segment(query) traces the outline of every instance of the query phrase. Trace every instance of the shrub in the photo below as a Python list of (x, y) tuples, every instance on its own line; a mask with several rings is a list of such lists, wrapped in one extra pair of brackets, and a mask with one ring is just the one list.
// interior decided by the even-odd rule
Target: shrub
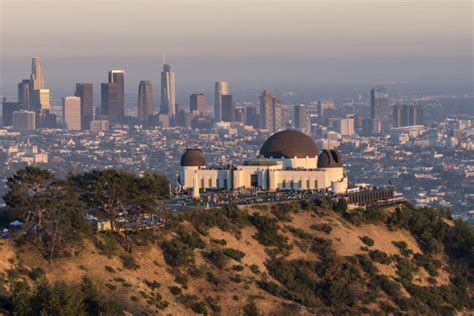
[(389, 265), (392, 261), (392, 259), (386, 253), (379, 250), (370, 250), (368, 254), (370, 258), (374, 261), (385, 265)]
[(37, 268), (33, 268), (28, 274), (28, 275), (32, 280), (36, 281), (45, 276), (45, 271), (40, 267), (35, 267)]
[(322, 223), (324, 224), (312, 224), (310, 227), (311, 229), (324, 232), (324, 233), (329, 234), (332, 230), (333, 229), (332, 226), (326, 223)]
[(225, 239), (211, 239), (211, 242), (224, 246), (228, 243), (227, 242)]
[(241, 260), (245, 255), (245, 253), (239, 250), (231, 248), (226, 248), (223, 250), (223, 254), (235, 260), (240, 262)]
[(182, 289), (180, 287), (176, 286), (170, 286), (169, 289), (172, 294), (176, 296), (182, 294)]
[(250, 298), (248, 302), (244, 307), (243, 312), (245, 316), (259, 316), (260, 314), (260, 313), (255, 302), (251, 299)]
[(242, 271), (244, 270), (244, 266), (240, 265), (233, 265), (232, 268), (234, 271)]
[(116, 272), (113, 267), (109, 266), (106, 266), (104, 267), (106, 271), (110, 273), (114, 273)]
[(266, 216), (261, 215), (254, 213), (250, 218), (251, 222), (257, 229), (257, 234), (253, 237), (256, 239), (262, 244), (266, 246), (275, 246), (281, 250), (290, 249), (290, 245), (288, 245), (288, 239), (278, 233), (278, 226), (275, 220)]
[(207, 312), (207, 308), (205, 304), (206, 303), (200, 302), (196, 302), (191, 305), (192, 310), (197, 313), (200, 314), (206, 314)]
[(249, 268), (250, 268), (250, 271), (256, 274), (259, 274), (260, 272), (259, 268), (256, 264), (252, 264)]
[(161, 285), (160, 283), (154, 280), (152, 281), (145, 280), (144, 283), (152, 290), (158, 289)]
[(404, 241), (392, 241), (392, 244), (397, 247), (400, 251), (401, 254), (405, 257), (407, 257), (414, 253), (413, 252), (412, 250), (408, 248), (408, 244)]
[(220, 268), (224, 268), (228, 261), (228, 259), (224, 252), (220, 250), (216, 249), (213, 249), (209, 251), (204, 253), (204, 256), (213, 264), (217, 267)]
[(133, 255), (121, 255), (120, 258), (125, 269), (136, 270), (140, 268), (139, 264), (136, 261)]
[(368, 246), (373, 246), (374, 244), (374, 240), (367, 236), (362, 236), (364, 237), (360, 237), (360, 240), (365, 244)]

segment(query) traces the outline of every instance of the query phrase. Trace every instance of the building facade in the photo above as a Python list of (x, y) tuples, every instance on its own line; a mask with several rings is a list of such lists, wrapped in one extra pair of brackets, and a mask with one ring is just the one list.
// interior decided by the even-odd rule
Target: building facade
[(26, 111), (23, 110), (19, 111), (14, 111), (12, 114), (12, 122), (13, 130), (20, 132), (26, 132), (35, 130), (36, 128), (35, 112), (33, 111)]
[(63, 116), (63, 122), (66, 129), (71, 130), (79, 130), (82, 128), (81, 123), (81, 98), (76, 96), (69, 96), (63, 98), (63, 110), (62, 108)]
[(229, 89), (228, 82), (226, 81), (220, 81), (215, 83), (214, 102), (214, 119), (217, 123), (218, 122), (222, 120), (222, 96), (224, 95), (228, 95), (229, 93)]
[(370, 90), (371, 102), (371, 119), (373, 123), (373, 129), (374, 133), (379, 133), (388, 130), (390, 126), (391, 109), (389, 105), (389, 97), (387, 92), (385, 88), (381, 86), (378, 86)]
[(149, 118), (153, 113), (153, 94), (152, 85), (150, 81), (140, 81), (138, 92), (138, 118), (140, 122), (144, 123), (148, 123)]
[(206, 110), (206, 100), (204, 94), (191, 94), (190, 97), (190, 113), (196, 112), (202, 115), (205, 114)]
[(174, 119), (176, 112), (175, 79), (175, 73), (171, 70), (171, 66), (168, 64), (163, 64), (163, 70), (161, 73), (161, 97), (160, 114), (168, 114), (171, 119)]
[(76, 83), (75, 97), (80, 97), (81, 103), (81, 109), (80, 107), (81, 115), (80, 113), (81, 119), (81, 129), (86, 130), (90, 128), (90, 122), (94, 119), (93, 114), (94, 116), (93, 107), (93, 83)]

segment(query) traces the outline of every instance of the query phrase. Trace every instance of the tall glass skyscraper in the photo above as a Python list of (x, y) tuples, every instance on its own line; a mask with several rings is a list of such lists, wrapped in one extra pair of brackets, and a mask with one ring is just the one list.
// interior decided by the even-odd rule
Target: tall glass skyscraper
[(108, 76), (108, 83), (101, 83), (101, 114), (108, 116), (108, 119), (111, 125), (123, 122), (124, 118), (124, 70), (110, 70)]
[(371, 99), (371, 118), (373, 125), (373, 132), (378, 133), (388, 129), (390, 126), (391, 113), (391, 109), (389, 105), (389, 99), (388, 94), (385, 88), (381, 86), (377, 86), (370, 91)]
[(80, 113), (81, 119), (81, 129), (85, 130), (90, 128), (90, 123), (93, 119), (93, 83), (77, 83), (76, 86), (75, 96), (80, 98), (80, 102), (81, 106), (80, 110), (81, 114)]
[(40, 59), (39, 57), (34, 57), (32, 60), (32, 70), (30, 78), (31, 80), (31, 90), (37, 90), (44, 89), (44, 76), (42, 70)]
[(168, 64), (163, 64), (163, 70), (161, 73), (161, 98), (160, 113), (164, 114), (168, 114), (170, 118), (174, 118), (176, 114), (176, 108), (175, 85), (175, 73), (171, 70), (171, 66)]
[(229, 91), (228, 82), (226, 81), (220, 81), (215, 83), (215, 90), (214, 111), (214, 118), (216, 122), (222, 121), (222, 96), (225, 95), (229, 95)]
[(153, 113), (153, 96), (152, 85), (150, 81), (140, 81), (138, 95), (138, 115), (139, 121), (143, 123), (147, 123), (149, 118)]

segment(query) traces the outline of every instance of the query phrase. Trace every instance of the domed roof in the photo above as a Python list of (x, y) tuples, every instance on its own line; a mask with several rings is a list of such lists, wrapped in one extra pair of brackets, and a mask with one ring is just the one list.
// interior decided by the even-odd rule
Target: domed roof
[(298, 158), (315, 157), (318, 155), (319, 151), (312, 138), (301, 132), (295, 130), (291, 130), (287, 130), (281, 131), (274, 134), (265, 141), (260, 150), (260, 154), (266, 158), (292, 158), (296, 157)]
[(203, 153), (201, 149), (195, 148), (190, 148), (192, 149), (187, 149), (181, 157), (181, 166), (202, 166), (206, 165), (206, 162)]
[(335, 150), (323, 150), (319, 156), (318, 158), (317, 167), (320, 168), (328, 168), (341, 167), (343, 166), (342, 161), (342, 159), (339, 153)]

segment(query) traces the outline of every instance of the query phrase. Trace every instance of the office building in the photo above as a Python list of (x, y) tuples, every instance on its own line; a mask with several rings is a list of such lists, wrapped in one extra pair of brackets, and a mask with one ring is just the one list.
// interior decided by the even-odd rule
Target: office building
[(62, 110), (63, 116), (63, 123), (65, 128), (69, 130), (79, 130), (82, 128), (81, 123), (81, 98), (74, 96), (68, 96), (63, 98), (63, 106)]
[(20, 110), (20, 106), (21, 106), (19, 102), (7, 102), (5, 97), (2, 103), (2, 126), (4, 127), (8, 126), (12, 126), (13, 114), (13, 112), (18, 111)]
[(12, 114), (12, 125), (14, 130), (20, 132), (24, 132), (31, 131), (36, 129), (35, 115), (35, 111), (27, 111), (22, 110), (18, 111), (14, 111)]
[(90, 123), (93, 119), (93, 83), (77, 83), (75, 92), (73, 96), (79, 97), (81, 102), (81, 129), (86, 130), (90, 128)]
[(247, 107), (245, 111), (246, 112), (245, 119), (245, 124), (251, 126), (255, 128), (258, 128), (259, 122), (259, 116), (256, 107)]
[(218, 122), (222, 120), (222, 96), (224, 95), (228, 95), (229, 93), (228, 81), (220, 81), (215, 83), (215, 88), (214, 109), (214, 119), (217, 123)]
[(37, 111), (46, 110), (50, 110), (51, 106), (50, 101), (50, 90), (48, 89), (37, 89), (33, 90), (29, 90), (31, 91), (30, 98), (30, 110)]
[(44, 89), (45, 86), (44, 81), (44, 76), (42, 70), (40, 59), (39, 57), (34, 57), (32, 60), (32, 70), (30, 78), (31, 82), (30, 90), (39, 90)]
[(343, 136), (350, 136), (354, 134), (354, 115), (350, 114), (351, 115), (347, 115), (346, 118), (340, 119), (338, 123), (338, 132)]
[(57, 128), (57, 118), (55, 114), (51, 113), (49, 109), (44, 109), (37, 112), (36, 113), (36, 128), (45, 128), (52, 129)]
[(331, 100), (322, 100), (317, 103), (317, 112), (320, 125), (321, 124), (326, 125), (328, 121), (329, 117), (332, 117), (334, 113), (335, 109), (335, 105), (333, 101)]
[(150, 81), (140, 81), (138, 92), (138, 118), (140, 122), (144, 123), (148, 123), (149, 118), (153, 113), (153, 94), (152, 85)]
[(174, 119), (176, 112), (176, 108), (175, 85), (175, 73), (171, 70), (171, 66), (167, 64), (163, 64), (163, 70), (161, 73), (161, 98), (160, 113), (168, 115), (170, 119)]
[(271, 131), (273, 130), (273, 96), (271, 91), (265, 90), (264, 90), (260, 96), (260, 121), (259, 128)]
[(222, 105), (222, 119), (220, 120), (227, 122), (233, 122), (235, 119), (235, 102), (234, 104), (232, 95), (222, 95), (221, 99)]
[(393, 106), (392, 123), (394, 128), (419, 125), (423, 125), (423, 105), (413, 105), (399, 104)]
[(245, 124), (246, 117), (246, 113), (245, 108), (236, 108), (235, 111), (234, 121), (239, 122)]
[(107, 120), (94, 120), (90, 122), (90, 130), (93, 131), (108, 131), (109, 129), (109, 121)]
[(202, 94), (192, 94), (190, 97), (190, 111), (191, 113), (196, 112), (203, 114), (206, 112), (206, 103), (205, 96)]
[(306, 106), (302, 104), (294, 106), (294, 123), (295, 129), (296, 129), (303, 132), (308, 132), (308, 119)]
[[(124, 94), (124, 86), (125, 80), (124, 76), (125, 74), (124, 70), (110, 70), (108, 74), (109, 96), (111, 99), (108, 103), (108, 110), (107, 114), (109, 118), (110, 124), (116, 124), (124, 122), (124, 109), (125, 105)], [(102, 93), (102, 86), (101, 91)]]
[(116, 83), (101, 83), (101, 112), (102, 116), (106, 116), (110, 123), (110, 124), (114, 125), (122, 122), (123, 115), (124, 113), (120, 103), (120, 86)]
[(282, 105), (280, 99), (276, 97), (277, 98), (273, 98), (273, 132), (277, 132), (283, 129), (283, 110)]
[(379, 86), (374, 88), (370, 90), (371, 102), (371, 118), (373, 122), (373, 133), (379, 133), (388, 130), (390, 126), (391, 109), (389, 106), (389, 99), (387, 91), (384, 87)]
[(30, 98), (31, 92), (30, 85), (31, 87), (31, 82), (29, 79), (25, 79), (18, 83), (18, 102), (20, 103), (21, 109), (26, 110), (30, 110)]

